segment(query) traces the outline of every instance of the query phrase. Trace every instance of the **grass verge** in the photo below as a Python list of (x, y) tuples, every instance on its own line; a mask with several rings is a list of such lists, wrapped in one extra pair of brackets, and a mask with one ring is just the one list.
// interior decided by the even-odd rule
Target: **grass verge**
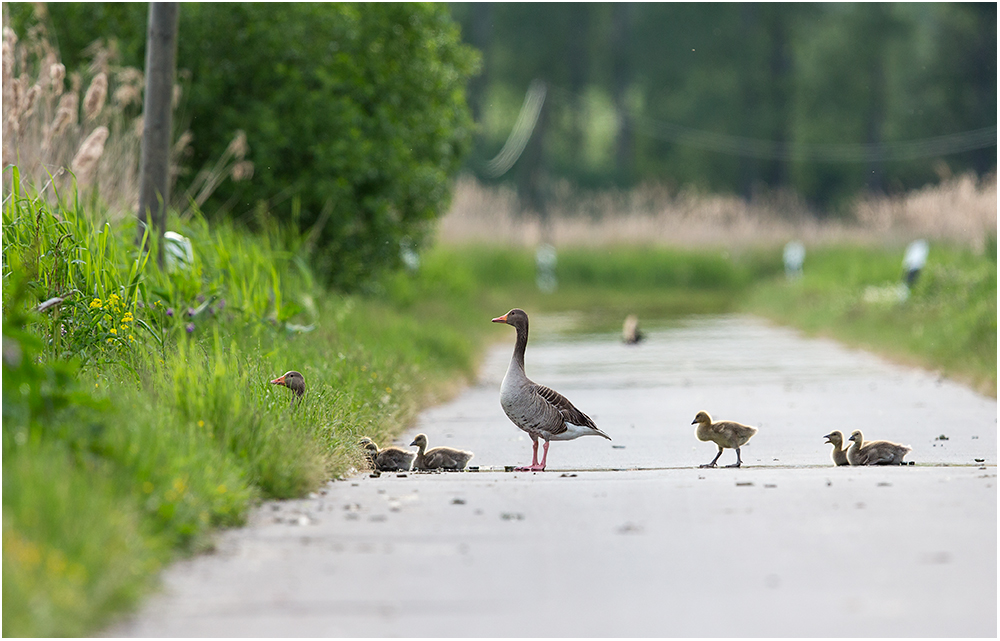
[[(294, 239), (273, 228), (258, 236), (222, 222), (210, 228), (198, 217), (170, 222), (192, 245), (161, 270), (136, 247), (134, 222), (111, 225), (73, 202), (53, 206), (15, 188), (3, 210), (3, 635), (8, 636), (72, 636), (92, 633), (147, 592), (158, 569), (177, 556), (205, 548), (213, 529), (241, 524), (257, 500), (299, 496), (362, 462), (357, 440), (363, 434), (382, 442), (399, 433), (421, 407), (473, 373), (476, 329), (463, 327), (463, 319), (473, 319), (463, 287), (411, 277), (379, 296), (340, 296), (317, 287)], [(268, 382), (291, 368), (304, 372), (308, 390), (302, 402), (292, 403), (291, 391)], [(444, 288), (453, 295), (400, 298), (405, 291), (436, 292)]]
[(810, 250), (802, 279), (789, 282), (782, 277), (763, 280), (751, 288), (741, 308), (781, 323), (796, 326), (809, 334), (828, 336), (904, 363), (938, 371), (995, 398), (997, 389), (997, 296), (996, 240), (984, 255), (966, 249), (933, 244), (926, 266), (905, 299), (901, 287), (901, 248), (827, 247)]

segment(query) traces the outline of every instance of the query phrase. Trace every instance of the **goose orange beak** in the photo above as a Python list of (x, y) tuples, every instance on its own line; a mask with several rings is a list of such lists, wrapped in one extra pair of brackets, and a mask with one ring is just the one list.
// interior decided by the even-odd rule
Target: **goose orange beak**
[(283, 375), (279, 377), (270, 381), (271, 384), (284, 385), (285, 383), (285, 376)]
[(504, 315), (499, 317), (493, 318), (491, 322), (500, 323), (506, 323), (507, 321), (507, 314)]

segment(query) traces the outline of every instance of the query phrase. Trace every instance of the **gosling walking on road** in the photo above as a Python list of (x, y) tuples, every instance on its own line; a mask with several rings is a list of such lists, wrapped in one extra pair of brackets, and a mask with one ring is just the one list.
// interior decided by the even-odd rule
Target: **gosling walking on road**
[(718, 453), (710, 463), (699, 466), (703, 468), (715, 467), (725, 448), (736, 449), (737, 462), (725, 467), (741, 467), (741, 447), (747, 443), (753, 435), (757, 433), (757, 428), (732, 421), (721, 421), (713, 422), (709, 414), (704, 411), (699, 411), (692, 423), (698, 425), (695, 433), (697, 438), (702, 441), (712, 441), (718, 446)]

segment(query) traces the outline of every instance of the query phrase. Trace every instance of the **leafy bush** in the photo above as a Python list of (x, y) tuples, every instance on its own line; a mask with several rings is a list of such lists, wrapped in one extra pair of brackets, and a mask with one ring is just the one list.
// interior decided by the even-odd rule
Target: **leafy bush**
[(243, 214), (265, 201), (271, 213), (313, 232), (317, 256), (313, 268), (337, 288), (354, 289), (384, 268), (399, 265), (400, 244), (421, 245), (431, 223), (449, 202), (449, 179), (456, 171), (470, 143), (472, 125), (464, 97), (464, 87), (476, 64), (475, 52), (460, 43), (458, 30), (445, 7), (429, 4), (207, 4), (184, 5), (180, 23), (179, 65), (192, 71), (186, 106), (197, 149), (192, 163), (197, 167), (220, 155), (237, 128), (245, 131), (256, 173), (251, 181), (221, 185), (208, 207), (230, 203), (234, 213)]

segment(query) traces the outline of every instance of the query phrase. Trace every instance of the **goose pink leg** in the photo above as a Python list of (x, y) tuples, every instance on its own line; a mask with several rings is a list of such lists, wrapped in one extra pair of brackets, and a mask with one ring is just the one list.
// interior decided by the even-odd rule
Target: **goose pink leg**
[(537, 438), (533, 438), (533, 451), (532, 464), (527, 467), (519, 467), (515, 468), (515, 471), (544, 471), (549, 444), (548, 440), (544, 443), (543, 461), (539, 465), (537, 458), (538, 442)]

